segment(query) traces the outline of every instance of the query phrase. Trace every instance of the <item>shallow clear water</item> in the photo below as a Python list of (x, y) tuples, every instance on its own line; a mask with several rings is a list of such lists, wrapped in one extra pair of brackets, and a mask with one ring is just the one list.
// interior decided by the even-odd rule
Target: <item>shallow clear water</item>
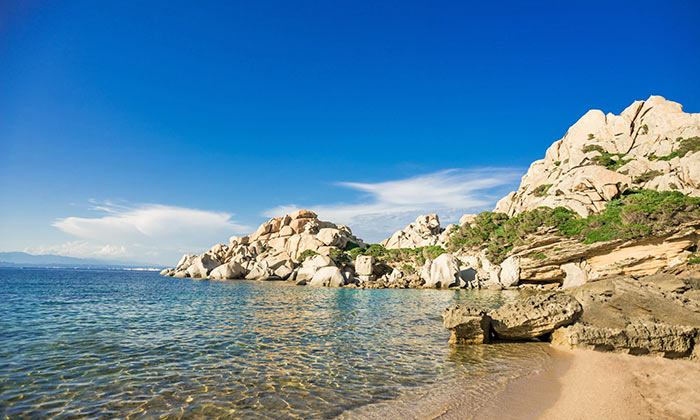
[[(288, 418), (373, 417), (384, 410), (386, 418), (405, 414), (406, 407), (422, 400), (428, 405), (454, 404), (454, 398), (480, 400), (495, 384), (541, 366), (542, 353), (516, 345), (451, 347), (447, 343), (449, 332), (442, 327), (440, 312), (449, 305), (469, 300), (485, 307), (497, 307), (509, 296), (499, 292), (416, 290), (366, 290), (300, 287), (280, 282), (215, 281), (169, 278), (146, 272), (15, 269), (0, 269), (0, 416), (7, 418), (129, 417), (134, 418)], [(447, 394), (454, 395), (450, 403), (442, 400)], [(413, 406), (415, 417), (421, 411)]]

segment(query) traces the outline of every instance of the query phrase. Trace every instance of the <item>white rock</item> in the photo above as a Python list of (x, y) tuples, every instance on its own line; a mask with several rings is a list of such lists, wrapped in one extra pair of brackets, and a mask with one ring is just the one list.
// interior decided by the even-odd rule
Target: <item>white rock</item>
[(439, 288), (462, 287), (466, 285), (466, 283), (461, 277), (461, 272), (457, 258), (450, 254), (444, 253), (433, 260), (430, 269), (430, 276), (424, 286), (427, 287)]
[(510, 256), (501, 263), (500, 278), (500, 284), (504, 287), (511, 287), (517, 285), (520, 279), (520, 258), (517, 256)]
[(588, 272), (587, 265), (584, 260), (580, 262), (572, 262), (566, 263), (561, 265), (561, 269), (565, 272), (566, 276), (561, 287), (568, 288), (582, 285), (588, 281)]
[(195, 278), (207, 278), (210, 271), (220, 265), (222, 263), (216, 257), (208, 253), (206, 253), (201, 255), (194, 259), (193, 263), (188, 267), (186, 271), (190, 277)]
[(371, 276), (373, 273), (373, 268), (375, 261), (374, 256), (358, 255), (355, 261), (355, 271), (358, 275), (367, 276)]
[(245, 277), (245, 268), (239, 264), (235, 262), (228, 262), (230, 263), (223, 264), (213, 269), (209, 274), (209, 279), (239, 279)]
[(319, 230), (317, 235), (317, 239), (321, 241), (324, 245), (329, 246), (334, 246), (340, 248), (344, 248), (347, 242), (344, 232), (338, 229), (332, 228), (323, 228)]
[(314, 286), (340, 287), (346, 283), (346, 280), (342, 272), (339, 268), (332, 266), (334, 267), (323, 267), (317, 270), (308, 284)]
[(408, 225), (405, 229), (395, 232), (392, 236), (381, 242), (384, 247), (388, 249), (411, 248), (413, 249), (419, 247), (435, 245), (439, 244), (439, 235), (443, 231), (440, 226), (439, 218), (436, 214), (420, 215), (413, 223)]

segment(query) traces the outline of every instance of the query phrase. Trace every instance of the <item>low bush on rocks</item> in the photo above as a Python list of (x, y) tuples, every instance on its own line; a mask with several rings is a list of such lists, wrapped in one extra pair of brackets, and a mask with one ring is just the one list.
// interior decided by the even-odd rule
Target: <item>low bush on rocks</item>
[(683, 139), (684, 138), (679, 138), (676, 140), (680, 143), (677, 149), (668, 155), (664, 156), (658, 157), (653, 153), (648, 156), (648, 160), (653, 160), (668, 161), (676, 157), (684, 157), (686, 154), (700, 151), (700, 137), (695, 137)]
[(551, 188), (553, 184), (542, 184), (544, 185), (540, 185), (533, 190), (533, 194), (538, 197), (543, 197), (547, 196), (547, 191), (548, 193), (549, 188)]
[(297, 260), (300, 264), (301, 263), (306, 260), (306, 259), (314, 256), (319, 254), (315, 251), (311, 250), (304, 250), (299, 256)]
[(421, 266), (425, 263), (426, 259), (434, 259), (447, 251), (440, 246), (429, 246), (413, 248), (387, 249), (379, 244), (373, 244), (365, 248), (354, 248), (349, 251), (348, 255), (350, 259), (354, 260), (360, 255), (365, 255), (372, 256), (378, 261), (389, 263), (406, 263)]
[(615, 239), (636, 238), (657, 233), (690, 221), (700, 219), (700, 198), (686, 196), (676, 191), (661, 192), (650, 190), (640, 190), (631, 192), (607, 203), (604, 211), (582, 218), (573, 211), (563, 207), (552, 208), (542, 207), (523, 213), (511, 218), (502, 213), (484, 212), (478, 215), (472, 225), (462, 227), (451, 236), (449, 248), (452, 251), (468, 248), (476, 248), (485, 249), (487, 257), (494, 263), (501, 263), (514, 247), (527, 244), (527, 237), (543, 229), (562, 236), (575, 237), (587, 244)]
[(582, 150), (585, 153), (596, 151), (601, 155), (592, 157), (592, 162), (596, 165), (604, 166), (610, 170), (615, 171), (634, 159), (623, 159), (627, 154), (619, 153), (609, 153), (601, 145), (585, 145)]
[(638, 184), (642, 184), (647, 182), (657, 177), (658, 176), (662, 175), (662, 172), (658, 170), (648, 170), (633, 179), (633, 183)]

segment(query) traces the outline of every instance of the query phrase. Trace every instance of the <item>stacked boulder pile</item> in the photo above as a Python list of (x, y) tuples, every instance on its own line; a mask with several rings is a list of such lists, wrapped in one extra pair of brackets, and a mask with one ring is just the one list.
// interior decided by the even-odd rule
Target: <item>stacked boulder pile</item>
[(445, 228), (442, 228), (437, 214), (420, 215), (410, 224), (405, 228), (396, 232), (388, 238), (381, 242), (381, 245), (388, 249), (399, 249), (403, 248), (414, 249), (419, 247), (432, 246), (444, 246), (449, 240), (449, 233), (455, 225), (449, 225)]
[[(319, 220), (316, 214), (307, 210), (299, 210), (282, 217), (273, 218), (263, 224), (250, 236), (232, 236), (227, 244), (218, 244), (201, 255), (190, 254), (184, 255), (176, 267), (160, 272), (165, 276), (218, 279), (289, 280), (307, 281), (327, 285), (339, 285), (348, 281), (348, 275), (335, 266), (329, 256), (349, 246), (364, 246), (363, 242), (354, 236), (349, 227)], [(301, 262), (301, 257), (313, 255)]]
[(428, 259), (422, 266), (422, 270), (394, 267), (369, 255), (357, 255), (354, 260), (348, 260), (346, 250), (354, 248), (362, 249), (366, 247), (363, 241), (354, 236), (349, 227), (319, 220), (314, 212), (307, 210), (299, 210), (284, 216), (271, 219), (260, 226), (251, 236), (232, 236), (227, 244), (218, 244), (201, 255), (185, 254), (175, 268), (165, 269), (160, 273), (165, 276), (220, 280), (233, 279), (260, 280), (281, 280), (292, 281), (299, 285), (366, 288), (463, 288), (473, 286), (469, 273), (452, 254), (443, 254), (434, 259)]

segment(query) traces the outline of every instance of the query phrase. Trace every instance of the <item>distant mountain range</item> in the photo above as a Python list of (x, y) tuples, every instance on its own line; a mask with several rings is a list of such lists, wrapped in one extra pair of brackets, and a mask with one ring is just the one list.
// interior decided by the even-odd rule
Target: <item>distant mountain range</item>
[(34, 255), (23, 252), (0, 252), (0, 267), (45, 267), (68, 268), (152, 268), (159, 268), (161, 267), (149, 264), (145, 264), (122, 262), (94, 259), (79, 258), (48, 254), (44, 255)]

